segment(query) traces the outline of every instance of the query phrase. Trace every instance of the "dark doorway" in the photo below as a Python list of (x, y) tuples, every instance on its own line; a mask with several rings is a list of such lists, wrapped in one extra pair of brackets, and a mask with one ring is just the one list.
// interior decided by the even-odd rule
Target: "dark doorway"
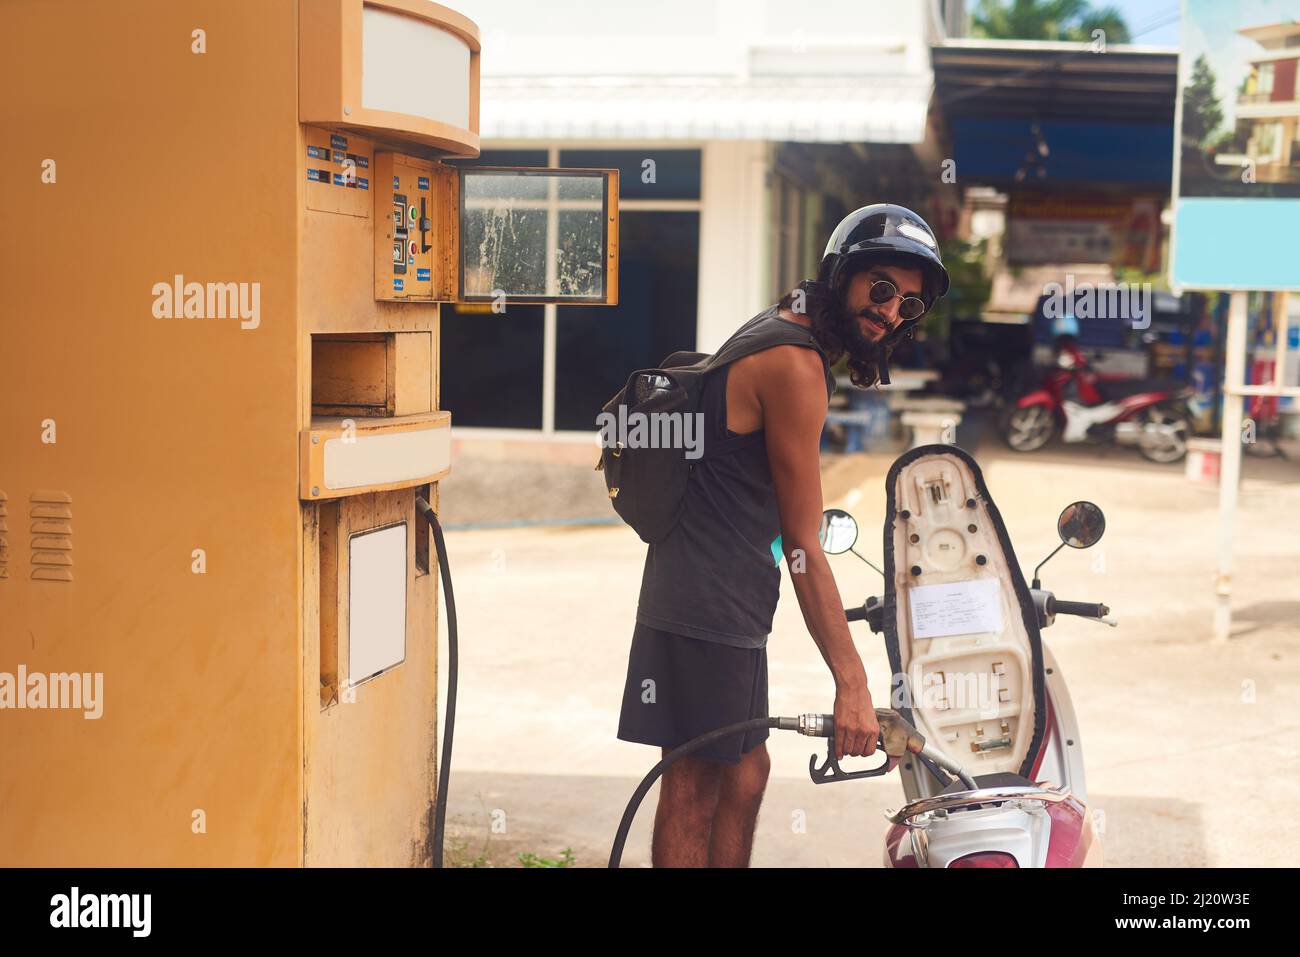
[(619, 305), (603, 308), (557, 306), (555, 426), (556, 430), (594, 430), (602, 405), (623, 386), (632, 371), (657, 365), (673, 351), (695, 349), (698, 298), (699, 216), (698, 211), (625, 211), (620, 213)]
[(453, 426), (493, 427), (536, 429), (542, 428), (543, 312), (542, 305), (509, 305), (503, 314), (492, 313), (488, 305), (441, 305), (441, 408), (451, 411)]

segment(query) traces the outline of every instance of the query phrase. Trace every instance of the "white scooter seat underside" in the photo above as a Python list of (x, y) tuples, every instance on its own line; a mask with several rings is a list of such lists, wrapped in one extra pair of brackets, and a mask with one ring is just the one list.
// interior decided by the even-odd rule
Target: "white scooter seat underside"
[(977, 464), (968, 454), (952, 445), (929, 445), (905, 453), (892, 467), (886, 482), (889, 499), (885, 528), (886, 584), (884, 631), (895, 678), (893, 703), (928, 740), (974, 774), (1011, 773), (1029, 776), (1041, 741), (1045, 717), (1041, 642), (1035, 609), (998, 510), (989, 497)]

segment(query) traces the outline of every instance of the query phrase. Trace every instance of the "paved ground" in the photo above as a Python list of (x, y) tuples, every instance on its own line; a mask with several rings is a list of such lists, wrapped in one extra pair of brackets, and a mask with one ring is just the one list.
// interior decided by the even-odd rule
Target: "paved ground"
[[(1152, 466), (1129, 452), (1049, 451), (1021, 458), (987, 442), (977, 453), (1026, 572), (1056, 544), (1054, 521), (1062, 505), (1086, 497), (1106, 509), (1109, 530), (1101, 545), (1089, 552), (1063, 552), (1044, 570), (1044, 583), (1065, 598), (1108, 601), (1121, 623), (1118, 630), (1068, 618), (1045, 634), (1066, 673), (1081, 726), (1091, 803), (1105, 813), (1104, 848), (1109, 865), (1291, 865), (1300, 846), (1300, 708), (1300, 464), (1248, 459), (1238, 534), (1234, 637), (1222, 646), (1211, 642), (1218, 490), (1186, 483), (1180, 467)], [(578, 866), (603, 865), (625, 801), (655, 758), (655, 751), (613, 737), (645, 546), (625, 526), (549, 527), (449, 532), (461, 630), (460, 700), (450, 796), (454, 859), (510, 864), (521, 851), (554, 859), (569, 847)], [(754, 861), (757, 866), (879, 866), (885, 809), (900, 804), (901, 787), (893, 777), (819, 788), (806, 777), (811, 739), (782, 734), (769, 740), (774, 770), (759, 825)], [(834, 688), (806, 629), (787, 579), (769, 647), (772, 714), (829, 709)], [(848, 507), (863, 523), (866, 555), (877, 560), (888, 456), (858, 455), (829, 462), (824, 477), (828, 503)], [(880, 577), (850, 555), (832, 559), (846, 605), (880, 590)], [(854, 631), (875, 689), (885, 687), (888, 665), (877, 638), (859, 624)], [(646, 865), (655, 792), (650, 792), (629, 842), (624, 865)], [(573, 512), (600, 515), (599, 488), (591, 508)]]

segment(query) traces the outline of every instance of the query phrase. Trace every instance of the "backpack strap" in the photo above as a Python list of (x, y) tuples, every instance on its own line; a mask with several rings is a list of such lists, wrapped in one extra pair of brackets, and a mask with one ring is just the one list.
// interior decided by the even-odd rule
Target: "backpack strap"
[(792, 344), (813, 348), (821, 356), (826, 379), (828, 400), (834, 390), (835, 384), (828, 358), (819, 343), (808, 329), (798, 324), (779, 319), (773, 311), (769, 310), (753, 318), (743, 326), (712, 355), (708, 357), (702, 368), (705, 372), (765, 349), (778, 345)]
[(708, 360), (707, 367), (711, 368), (727, 363), (772, 346), (782, 344), (806, 345), (820, 350), (820, 346), (809, 330), (798, 324), (779, 319), (772, 310), (768, 310), (753, 318), (734, 333)]
[[(828, 401), (835, 385), (826, 354), (810, 331), (801, 325), (777, 318), (774, 311), (769, 309), (749, 321), (703, 363), (702, 371), (706, 373), (744, 357), (777, 345), (791, 344), (815, 349), (822, 358), (827, 387)], [(713, 439), (704, 457), (727, 454), (764, 440), (763, 429), (740, 436), (729, 436)]]
[(671, 354), (665, 358), (661, 364), (662, 368), (666, 369), (675, 367), (690, 366), (701, 364), (710, 358), (708, 354), (691, 351), (679, 351)]

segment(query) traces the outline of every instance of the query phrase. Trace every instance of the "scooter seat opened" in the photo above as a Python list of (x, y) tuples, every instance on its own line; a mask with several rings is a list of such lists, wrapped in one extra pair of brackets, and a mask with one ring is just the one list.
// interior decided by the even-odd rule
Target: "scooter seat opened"
[(975, 774), (1007, 772), (1030, 777), (1045, 725), (1042, 650), (1035, 609), (999, 512), (989, 496), (978, 465), (966, 452), (949, 445), (928, 445), (907, 452), (893, 464), (887, 478), (888, 501), (884, 538), (886, 589), (883, 626), (894, 678), (893, 705), (933, 743)]

